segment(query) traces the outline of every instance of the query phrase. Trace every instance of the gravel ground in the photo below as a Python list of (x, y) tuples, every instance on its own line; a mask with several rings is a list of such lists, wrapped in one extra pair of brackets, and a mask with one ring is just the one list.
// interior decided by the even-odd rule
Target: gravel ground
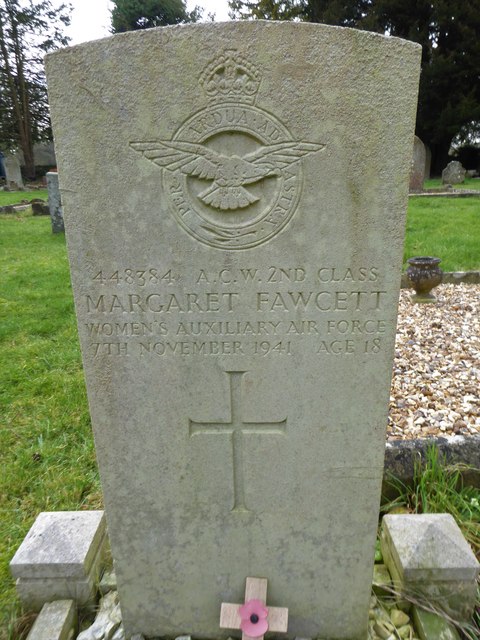
[(437, 300), (436, 304), (412, 304), (410, 300), (411, 290), (401, 290), (393, 376), (391, 392), (388, 431), (388, 440), (404, 440), (438, 435), (445, 437), (480, 434), (480, 285), (463, 284), (457, 285), (444, 284), (434, 290)]

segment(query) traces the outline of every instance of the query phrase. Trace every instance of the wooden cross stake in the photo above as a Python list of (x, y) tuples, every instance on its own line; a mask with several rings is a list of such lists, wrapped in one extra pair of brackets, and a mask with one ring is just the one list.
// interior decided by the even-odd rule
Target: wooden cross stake
[[(268, 631), (286, 633), (288, 625), (288, 609), (279, 607), (266, 607), (267, 585), (267, 579), (263, 578), (259, 578), (247, 577), (246, 581), (245, 598), (245, 604), (254, 601), (260, 601), (268, 612), (266, 619), (268, 626)], [(245, 624), (245, 615), (242, 616), (240, 611), (242, 607), (240, 604), (222, 603), (221, 607), (220, 622), (220, 628), (229, 629), (241, 629)], [(264, 622), (258, 618), (260, 617), (254, 610), (246, 624), (253, 630), (258, 622), (260, 628), (265, 626)], [(264, 635), (248, 635), (242, 628), (242, 640), (263, 640)]]

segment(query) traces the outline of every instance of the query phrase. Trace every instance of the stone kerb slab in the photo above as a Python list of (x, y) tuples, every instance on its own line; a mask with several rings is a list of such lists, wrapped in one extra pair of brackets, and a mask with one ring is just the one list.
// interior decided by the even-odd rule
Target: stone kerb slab
[(75, 600), (80, 607), (89, 604), (95, 600), (96, 587), (103, 562), (106, 544), (106, 525), (103, 511), (84, 511), (82, 512), (44, 512), (39, 515), (11, 561), (10, 568), (13, 577), (17, 579), (16, 585), (19, 596), (27, 610), (40, 610), (45, 603), (53, 600), (66, 598)]
[(397, 588), (414, 596), (422, 596), (443, 610), (455, 620), (468, 621), (472, 616), (476, 598), (476, 582), (480, 569), (480, 565), (451, 514), (421, 514), (394, 515), (384, 516), (382, 523), (381, 546), (383, 557)]
[(420, 640), (461, 640), (459, 633), (453, 625), (449, 623), (445, 616), (441, 614), (436, 614), (432, 612), (424, 610), (417, 606), (413, 606), (412, 612), (415, 628)]
[(77, 611), (75, 602), (72, 600), (57, 600), (53, 602), (45, 604), (35, 621), (33, 626), (27, 637), (27, 640), (73, 640), (77, 618)]
[(52, 227), (52, 233), (59, 233), (64, 232), (64, 227), (63, 212), (59, 187), (58, 174), (57, 172), (49, 172), (46, 174), (48, 193), (48, 203)]
[(393, 38), (322, 25), (255, 21), (175, 27), (131, 33), (57, 52), (47, 58), (49, 93), (79, 329), (125, 633), (173, 637), (191, 629), (198, 638), (228, 636), (218, 628), (221, 602), (241, 602), (246, 576), (268, 577), (271, 605), (289, 607), (289, 636), (363, 639), (366, 633), (381, 480), (410, 164), (421, 47)]

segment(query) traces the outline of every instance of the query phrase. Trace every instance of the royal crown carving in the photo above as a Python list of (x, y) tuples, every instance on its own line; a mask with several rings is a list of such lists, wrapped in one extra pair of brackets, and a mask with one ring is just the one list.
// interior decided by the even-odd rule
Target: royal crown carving
[(200, 83), (208, 97), (214, 100), (242, 102), (248, 104), (253, 104), (260, 85), (260, 75), (255, 66), (245, 59), (235, 50), (227, 50), (221, 57), (217, 59), (206, 68), (200, 79)]

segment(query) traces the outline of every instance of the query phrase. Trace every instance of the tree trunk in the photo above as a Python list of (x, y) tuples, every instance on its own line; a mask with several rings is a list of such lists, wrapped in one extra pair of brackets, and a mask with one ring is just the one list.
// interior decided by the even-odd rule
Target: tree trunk
[(25, 177), (30, 180), (34, 180), (36, 176), (35, 164), (34, 159), (33, 148), (31, 144), (30, 146), (22, 149), (24, 157), (25, 167)]
[(24, 51), (18, 30), (16, 18), (12, 12), (11, 17), (11, 26), (16, 66), (19, 99), (21, 103), (21, 111), (22, 117), (19, 123), (20, 137), (20, 144), (24, 155), (25, 169), (25, 174), (28, 179), (35, 179), (35, 166), (33, 152), (33, 147), (30, 116), (29, 91), (25, 78), (24, 65)]
[[(22, 49), (19, 39), (16, 21), (16, 16), (6, 8), (11, 22), (12, 36), (15, 54), (15, 71), (12, 69), (5, 41), (5, 36), (2, 22), (0, 18), (0, 52), (3, 59), (5, 72), (7, 79), (7, 85), (13, 107), (13, 113), (16, 124), (16, 128), (18, 135), (18, 143), (24, 155), (26, 177), (30, 179), (35, 179), (35, 165), (34, 160), (29, 111), (29, 102), (28, 89), (25, 81)], [(18, 85), (18, 93), (15, 79), (17, 79)]]

